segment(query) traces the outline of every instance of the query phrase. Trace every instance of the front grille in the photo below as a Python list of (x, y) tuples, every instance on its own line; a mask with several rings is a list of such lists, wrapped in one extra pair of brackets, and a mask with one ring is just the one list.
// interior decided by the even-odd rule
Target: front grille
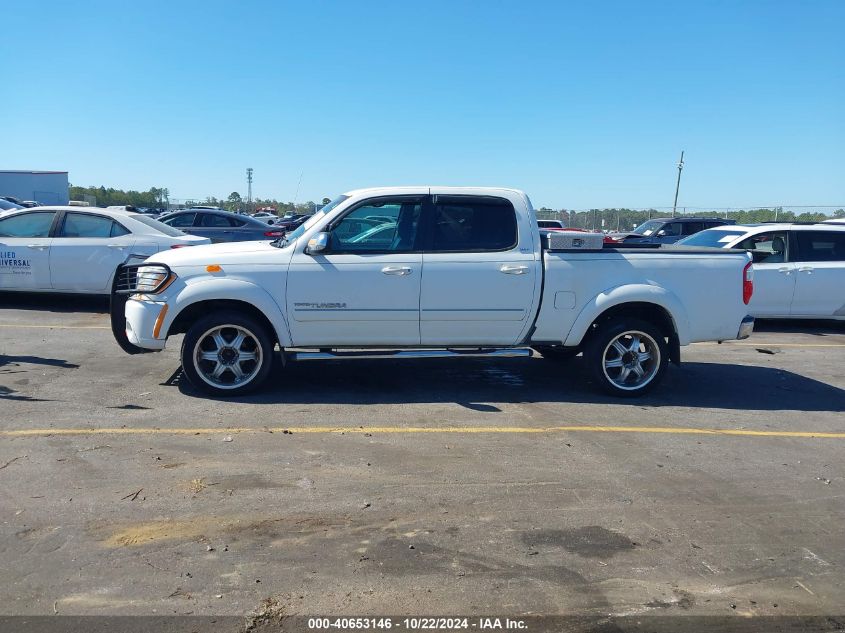
[(138, 288), (138, 269), (144, 266), (162, 269), (166, 272), (165, 279), (158, 287), (153, 289), (147, 288), (141, 292), (150, 293), (154, 293), (171, 280), (172, 274), (167, 266), (163, 264), (150, 264), (143, 263), (139, 264), (126, 264), (119, 266), (116, 272), (113, 287), (113, 293), (120, 294), (133, 294), (139, 292)]
[(140, 265), (120, 265), (117, 270), (113, 289), (114, 293), (127, 294), (136, 292), (137, 282), (137, 270)]

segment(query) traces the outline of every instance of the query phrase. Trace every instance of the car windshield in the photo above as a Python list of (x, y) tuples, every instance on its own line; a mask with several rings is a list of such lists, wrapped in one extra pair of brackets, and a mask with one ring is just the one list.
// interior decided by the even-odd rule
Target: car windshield
[(649, 220), (632, 230), (633, 233), (640, 234), (646, 236), (650, 235), (656, 231), (666, 223), (662, 220)]
[(732, 242), (736, 239), (745, 234), (745, 231), (737, 230), (709, 229), (694, 234), (681, 240), (676, 243), (680, 245), (711, 247), (723, 247), (728, 243)]
[(15, 204), (4, 199), (0, 198), (0, 210), (14, 210), (23, 208), (22, 206)]
[(133, 213), (128, 215), (133, 219), (170, 237), (179, 237), (187, 235), (181, 231), (171, 227), (165, 224), (140, 213)]

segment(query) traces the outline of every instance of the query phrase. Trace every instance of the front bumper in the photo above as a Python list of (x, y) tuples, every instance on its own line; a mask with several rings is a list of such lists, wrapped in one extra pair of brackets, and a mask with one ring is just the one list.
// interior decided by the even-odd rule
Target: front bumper
[(125, 306), (125, 333), (128, 340), (131, 344), (147, 350), (160, 350), (165, 348), (166, 338), (157, 338), (156, 333), (160, 332), (161, 323), (167, 312), (167, 302), (129, 298)]
[(737, 339), (740, 340), (746, 339), (750, 337), (753, 331), (754, 327), (754, 317), (751, 316), (747, 316), (743, 318), (738, 331)]

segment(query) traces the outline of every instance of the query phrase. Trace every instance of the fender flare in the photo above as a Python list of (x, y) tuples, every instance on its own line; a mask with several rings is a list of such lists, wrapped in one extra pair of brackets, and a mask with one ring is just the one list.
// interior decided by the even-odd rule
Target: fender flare
[(281, 348), (292, 346), (287, 319), (275, 300), (266, 290), (253, 283), (236, 279), (214, 278), (186, 284), (176, 295), (163, 325), (163, 338), (169, 337), (171, 325), (185, 309), (199, 302), (216, 300), (221, 301), (227, 300), (244, 302), (254, 307), (266, 317), (273, 327)]
[(666, 311), (673, 322), (679, 344), (684, 345), (688, 344), (690, 339), (690, 330), (688, 317), (684, 306), (675, 294), (662, 287), (645, 284), (628, 284), (605, 290), (596, 296), (584, 306), (572, 326), (564, 342), (564, 346), (576, 346), (580, 344), (591, 325), (600, 315), (609, 309), (627, 303), (650, 303), (662, 308)]

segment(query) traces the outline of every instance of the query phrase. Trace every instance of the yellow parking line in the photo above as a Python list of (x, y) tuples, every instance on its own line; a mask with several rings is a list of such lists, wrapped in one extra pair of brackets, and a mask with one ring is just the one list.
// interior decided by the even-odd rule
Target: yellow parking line
[(25, 324), (0, 324), (0, 328), (8, 328), (21, 329), (32, 328), (55, 329), (110, 329), (110, 326), (80, 326), (58, 325), (47, 325)]
[(673, 427), (572, 425), (545, 427), (467, 426), (422, 427), (372, 426), (337, 427), (327, 426), (300, 427), (224, 428), (56, 428), (46, 428), (7, 430), (0, 431), (0, 437), (66, 436), (89, 435), (187, 435), (256, 433), (351, 434), (544, 434), (575, 432), (614, 433), (634, 433), (765, 437), (845, 439), (845, 432), (785, 431)]

